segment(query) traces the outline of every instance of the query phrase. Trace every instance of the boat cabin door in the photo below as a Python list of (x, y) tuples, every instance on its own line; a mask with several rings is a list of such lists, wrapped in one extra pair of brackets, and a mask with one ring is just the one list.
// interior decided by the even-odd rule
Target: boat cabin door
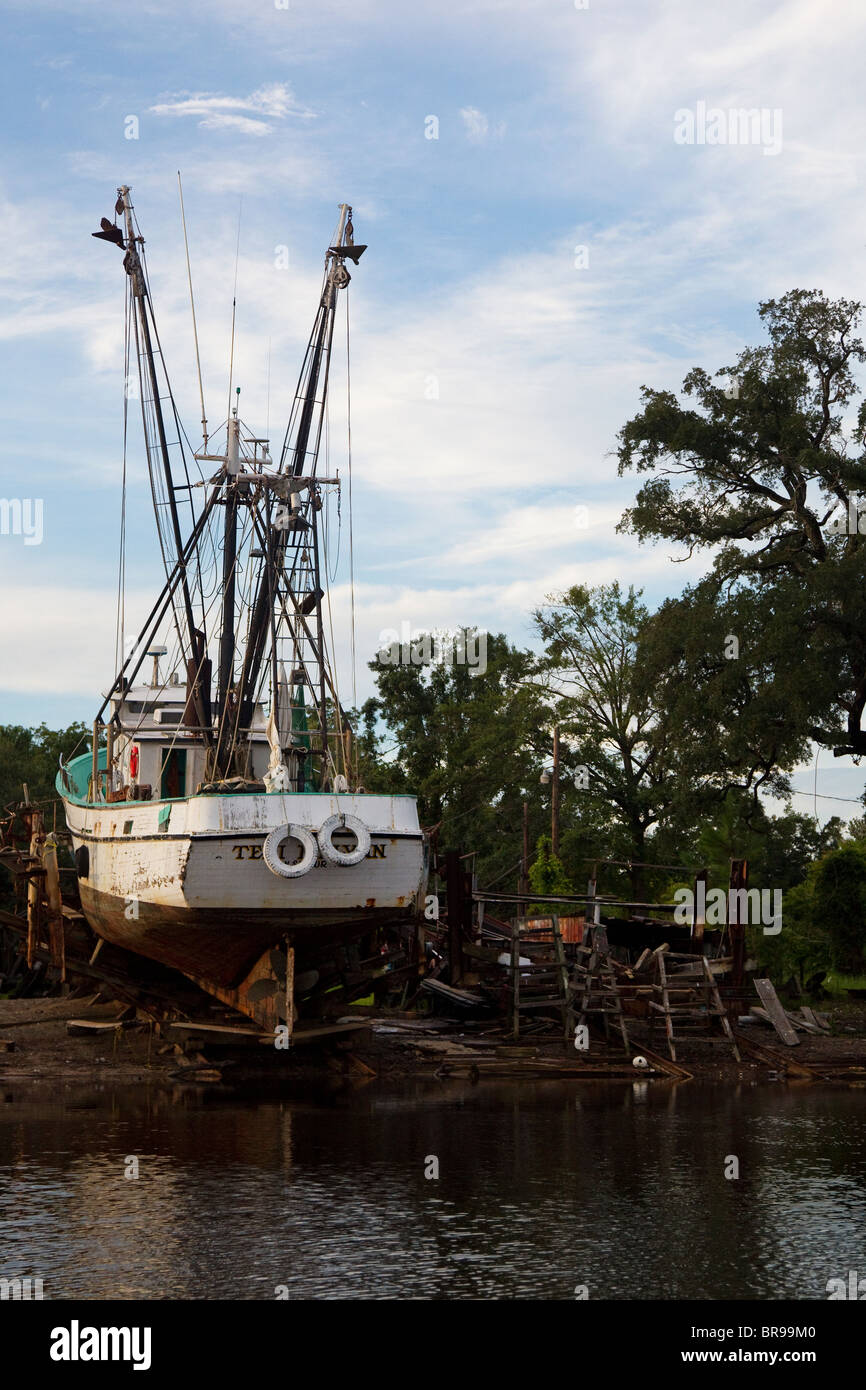
[(163, 750), (160, 783), (160, 799), (167, 799), (183, 797), (186, 793), (186, 768), (187, 750), (174, 748)]

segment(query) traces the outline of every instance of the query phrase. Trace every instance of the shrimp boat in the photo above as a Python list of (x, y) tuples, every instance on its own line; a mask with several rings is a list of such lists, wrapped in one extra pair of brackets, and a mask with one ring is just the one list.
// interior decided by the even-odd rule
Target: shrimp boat
[(337, 302), (366, 247), (355, 244), (350, 206), (341, 204), (336, 234), (326, 253), (321, 293), (278, 460), (272, 460), (268, 439), (250, 435), (239, 416), (239, 387), (225, 425), (209, 436), (202, 392), (202, 448), (194, 453), (186, 441), (159, 342), (142, 238), (127, 186), (119, 187), (113, 223), (104, 217), (98, 237), (122, 250), (126, 284), (126, 327), (128, 382), (136, 377), (165, 583), (95, 717), (91, 750), (60, 767), (57, 782), (74, 851), (82, 911), (97, 936), (179, 971), (261, 1020), (276, 957), (308, 948), (356, 940), (382, 925), (411, 923), (423, 906), (428, 855), (414, 796), (368, 794), (359, 782), (351, 725), (339, 698), (323, 609), (329, 562), (326, 518), (340, 479), (319, 472)]

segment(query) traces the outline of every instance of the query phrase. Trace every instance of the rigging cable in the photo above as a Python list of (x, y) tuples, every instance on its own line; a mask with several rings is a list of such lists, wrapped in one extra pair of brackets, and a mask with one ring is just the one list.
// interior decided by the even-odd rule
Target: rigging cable
[(127, 276), (127, 285), (125, 290), (124, 337), (124, 383), (121, 511), (118, 571), (118, 587), (115, 648), (115, 670), (121, 665), (125, 639), (125, 563), (127, 472), (128, 406), (130, 366), (131, 331), (130, 316), (132, 292), (131, 280)]
[(178, 169), (178, 183), (186, 259), (196, 360), (202, 415), (203, 451), (207, 453), (208, 438), (206, 413), (204, 400), (199, 348), (195, 310), (188, 240), (182, 186), (181, 173)]
[(354, 572), (353, 535), (352, 476), (351, 396), (350, 357), (349, 289), (345, 288), (346, 320), (347, 405), (347, 446), (349, 539), (350, 590), (351, 599), (350, 606), (353, 708), (357, 708), (357, 677)]

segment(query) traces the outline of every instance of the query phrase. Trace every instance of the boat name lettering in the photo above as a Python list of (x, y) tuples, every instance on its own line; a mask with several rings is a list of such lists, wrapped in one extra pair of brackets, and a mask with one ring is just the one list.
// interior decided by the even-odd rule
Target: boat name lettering
[[(261, 860), (263, 856), (263, 845), (233, 845), (232, 850), (233, 855), (236, 860)], [(365, 857), (369, 859), (386, 859), (386, 845), (373, 843)], [(286, 862), (294, 862), (294, 860), (287, 860), (286, 853), (286, 841), (279, 846), (279, 857)], [(320, 857), (317, 861), (317, 866), (322, 867), (326, 865), (326, 861)]]

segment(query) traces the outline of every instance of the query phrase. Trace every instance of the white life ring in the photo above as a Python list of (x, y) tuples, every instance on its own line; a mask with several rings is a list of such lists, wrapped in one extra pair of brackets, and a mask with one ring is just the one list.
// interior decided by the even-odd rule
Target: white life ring
[[(274, 874), (287, 878), (295, 878), (305, 875), (313, 866), (318, 856), (318, 848), (313, 834), (304, 827), (291, 823), (287, 823), (270, 831), (265, 839), (263, 847), (263, 857), (267, 866)], [(303, 852), (299, 861), (292, 864), (286, 862), (279, 856), (279, 846), (288, 838), (297, 840), (300, 844)]]
[[(369, 830), (358, 818), (347, 814), (334, 814), (326, 820), (316, 834), (320, 852), (327, 862), (337, 867), (350, 867), (359, 864), (369, 852), (371, 841)], [(349, 830), (356, 836), (357, 844), (354, 850), (347, 852), (337, 849), (332, 842), (332, 834), (339, 829)]]

